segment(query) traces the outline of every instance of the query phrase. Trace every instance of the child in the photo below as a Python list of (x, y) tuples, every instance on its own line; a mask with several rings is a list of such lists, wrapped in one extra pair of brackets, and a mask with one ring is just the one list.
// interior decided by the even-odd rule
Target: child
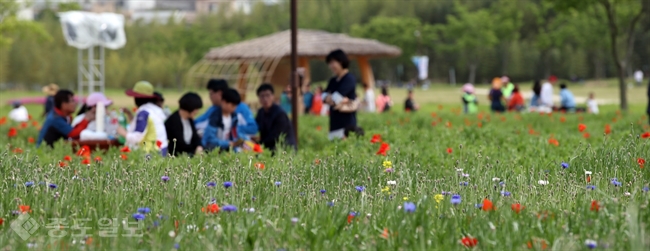
[(599, 113), (599, 109), (598, 104), (594, 97), (594, 93), (592, 91), (590, 94), (589, 92), (589, 97), (586, 102), (587, 107), (587, 111), (588, 113), (597, 114)]
[(407, 98), (405, 101), (405, 111), (408, 112), (413, 112), (418, 110), (419, 108), (419, 106), (414, 102), (413, 95), (413, 91), (409, 89)]
[(189, 155), (200, 154), (203, 150), (201, 144), (201, 140), (194, 125), (194, 118), (203, 106), (201, 98), (197, 93), (189, 92), (182, 96), (179, 101), (179, 110), (171, 114), (165, 122), (166, 133), (171, 145), (171, 155), (176, 156), (184, 153)]
[(249, 137), (243, 133), (239, 133), (237, 128), (239, 116), (235, 113), (237, 106), (242, 102), (239, 93), (233, 89), (228, 89), (222, 93), (221, 107), (216, 107), (210, 117), (208, 126), (207, 126), (203, 135), (202, 142), (203, 147), (209, 150), (218, 149), (222, 151), (227, 151), (232, 149), (236, 152), (242, 151), (241, 147)]
[(148, 81), (140, 81), (135, 84), (133, 88), (125, 92), (127, 96), (134, 97), (135, 103), (138, 108), (136, 111), (135, 117), (128, 127), (128, 130), (120, 127), (117, 133), (126, 138), (126, 145), (133, 148), (142, 147), (145, 151), (150, 152), (155, 151), (159, 153), (163, 156), (166, 156), (168, 151), (168, 141), (164, 121), (166, 117), (162, 109), (156, 103), (159, 99), (154, 93), (154, 88)]
[(517, 85), (516, 84), (512, 91), (511, 97), (508, 103), (508, 111), (521, 111), (525, 109), (525, 102), (523, 97), (519, 91), (519, 89)]
[(393, 104), (389, 95), (387, 87), (383, 86), (381, 90), (381, 94), (377, 97), (375, 101), (376, 103), (376, 109), (379, 113), (388, 112), (392, 106)]
[(24, 106), (18, 101), (14, 101), (12, 104), (13, 108), (10, 112), (8, 116), (9, 118), (10, 119), (16, 122), (25, 122), (29, 121), (29, 115), (28, 111), (25, 106)]
[(497, 78), (499, 77), (493, 79), (492, 84), (492, 88), (489, 93), (488, 97), (491, 102), (491, 106), (490, 107), (492, 111), (498, 113), (503, 112), (506, 110), (502, 102), (502, 101), (506, 100), (501, 90), (502, 84), (501, 78)]
[(470, 83), (468, 83), (463, 86), (463, 92), (465, 93), (462, 97), (464, 112), (466, 114), (473, 114), (477, 113), (478, 109), (477, 104), (478, 106), (478, 101), (475, 95), (474, 94), (474, 86)]

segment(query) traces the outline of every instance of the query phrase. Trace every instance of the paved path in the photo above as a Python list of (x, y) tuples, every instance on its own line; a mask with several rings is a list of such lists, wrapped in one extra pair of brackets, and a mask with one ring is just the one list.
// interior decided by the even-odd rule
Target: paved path
[[(618, 100), (606, 99), (596, 99), (599, 105), (612, 104), (618, 104)], [(475, 90), (475, 94), (478, 95), (482, 95), (487, 96), (489, 93), (489, 89), (482, 88), (478, 88), (476, 89)], [(576, 104), (580, 105), (584, 105), (586, 103), (587, 97), (575, 96), (575, 100)], [(529, 99), (532, 98), (532, 92), (525, 92), (523, 95), (525, 99)], [(554, 103), (559, 103), (560, 101), (560, 96), (554, 94), (553, 97)]]

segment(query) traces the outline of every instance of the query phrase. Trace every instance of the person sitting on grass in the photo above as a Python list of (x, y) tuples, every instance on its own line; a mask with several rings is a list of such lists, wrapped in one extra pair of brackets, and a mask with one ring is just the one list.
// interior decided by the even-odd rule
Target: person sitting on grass
[(594, 94), (592, 91), (590, 94), (589, 92), (589, 97), (586, 102), (587, 110), (587, 112), (593, 114), (597, 114), (599, 113), (599, 109), (598, 104), (595, 98), (594, 99)]
[[(79, 123), (88, 115), (92, 113), (97, 118), (96, 110), (99, 103), (101, 103), (106, 107), (110, 106), (113, 103), (104, 94), (100, 93), (91, 93), (86, 99), (83, 105), (72, 122), (73, 127)], [(109, 138), (109, 133), (112, 134), (117, 130), (118, 125), (111, 123), (109, 116), (104, 116), (104, 128), (100, 131), (97, 130), (97, 125), (96, 120), (89, 123), (80, 134), (80, 140), (103, 140)]]
[(515, 111), (519, 112), (524, 110), (525, 108), (525, 101), (519, 90), (519, 88), (516, 84), (515, 86), (512, 90), (511, 98), (508, 102), (508, 111)]
[(157, 105), (162, 108), (166, 118), (170, 116), (171, 115), (171, 111), (168, 106), (164, 105), (165, 101), (164, 96), (159, 92), (154, 92), (154, 93), (158, 100), (157, 99), (156, 105)]
[(491, 106), (490, 107), (492, 112), (500, 113), (505, 111), (505, 107), (502, 102), (506, 100), (501, 90), (502, 84), (501, 78), (494, 78), (492, 82), (492, 88), (489, 93), (488, 97), (491, 102)]
[(407, 98), (405, 101), (405, 111), (408, 112), (414, 112), (418, 110), (419, 108), (419, 106), (414, 102), (413, 95), (413, 91), (409, 89)]
[(201, 139), (196, 130), (193, 119), (201, 108), (203, 107), (202, 99), (198, 94), (191, 92), (182, 95), (179, 101), (179, 110), (171, 114), (165, 122), (166, 133), (171, 146), (171, 154), (174, 156), (178, 156), (182, 154), (187, 154), (191, 156), (202, 153), (203, 149), (201, 145)]
[[(204, 114), (195, 119), (195, 126), (200, 135), (202, 135), (205, 128), (208, 126), (212, 113), (216, 111), (222, 103), (222, 94), (229, 89), (228, 84), (224, 79), (212, 79), (207, 83), (207, 88), (209, 91), (209, 95), (212, 105)], [(258, 130), (258, 127), (255, 121), (253, 114), (248, 106), (242, 101), (236, 108), (235, 114), (238, 118), (238, 123), (237, 128), (238, 132), (249, 136), (257, 134)]]
[(138, 108), (135, 113), (135, 117), (128, 127), (128, 130), (121, 127), (118, 130), (118, 134), (126, 138), (126, 145), (132, 148), (137, 148), (141, 147), (147, 152), (159, 152), (164, 158), (168, 152), (168, 141), (164, 121), (166, 117), (162, 109), (156, 104), (159, 99), (154, 93), (154, 88), (148, 81), (138, 81), (132, 89), (126, 91), (126, 95), (134, 98), (135, 103)]
[(14, 101), (12, 104), (13, 108), (9, 113), (8, 118), (15, 122), (26, 122), (30, 120), (29, 115), (29, 113), (26, 107), (22, 105), (19, 101)]
[(568, 89), (566, 84), (562, 83), (560, 86), (561, 90), (560, 92), (561, 106), (560, 110), (562, 111), (571, 112), (575, 112), (576, 106), (575, 100), (573, 95), (571, 91), (569, 90)]
[(272, 85), (264, 83), (257, 90), (257, 94), (259, 102), (262, 107), (258, 112), (256, 118), (260, 133), (260, 137), (254, 137), (254, 140), (258, 142), (271, 151), (275, 151), (279, 143), (282, 142), (286, 145), (295, 148), (296, 142), (291, 123), (287, 115), (279, 105), (275, 104), (274, 89)]
[(211, 150), (228, 151), (232, 149), (236, 152), (241, 151), (241, 147), (248, 138), (247, 135), (240, 132), (237, 128), (239, 117), (236, 112), (237, 106), (242, 102), (239, 93), (233, 89), (228, 89), (223, 91), (221, 97), (221, 103), (220, 107), (215, 107), (210, 117), (209, 123), (204, 132), (202, 139), (202, 145), (207, 150)]
[(475, 90), (473, 85), (470, 83), (466, 83), (463, 87), (462, 89), (464, 93), (462, 97), (463, 106), (463, 110), (465, 114), (474, 114), (478, 112), (478, 101), (474, 93)]
[(52, 111), (48, 114), (39, 134), (36, 144), (38, 148), (44, 140), (48, 146), (53, 147), (55, 142), (61, 139), (67, 139), (69, 138), (78, 139), (83, 129), (87, 127), (88, 124), (96, 118), (94, 113), (88, 115), (73, 128), (70, 124), (72, 119), (71, 116), (76, 110), (77, 104), (74, 98), (74, 92), (67, 90), (59, 90), (54, 96), (54, 106)]

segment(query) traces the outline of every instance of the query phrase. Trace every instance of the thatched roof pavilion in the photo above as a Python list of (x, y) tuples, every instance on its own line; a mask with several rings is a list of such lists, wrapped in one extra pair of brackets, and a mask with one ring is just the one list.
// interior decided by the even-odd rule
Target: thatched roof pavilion
[[(225, 78), (231, 83), (237, 83), (237, 87), (244, 98), (247, 90), (256, 88), (260, 83), (269, 82), (281, 90), (289, 83), (290, 76), (291, 32), (287, 30), (258, 38), (212, 49), (205, 55), (203, 59), (192, 67), (190, 74), (198, 85), (203, 85), (211, 78)], [(361, 81), (368, 83), (370, 87), (374, 87), (374, 77), (368, 59), (386, 57), (395, 57), (401, 55), (401, 48), (379, 42), (375, 40), (356, 38), (343, 34), (328, 33), (324, 31), (299, 29), (297, 34), (299, 67), (303, 77), (303, 84), (310, 82), (309, 65), (309, 59), (322, 59), (333, 50), (342, 49), (351, 59), (357, 61), (361, 72)], [(278, 95), (281, 91), (275, 91)]]

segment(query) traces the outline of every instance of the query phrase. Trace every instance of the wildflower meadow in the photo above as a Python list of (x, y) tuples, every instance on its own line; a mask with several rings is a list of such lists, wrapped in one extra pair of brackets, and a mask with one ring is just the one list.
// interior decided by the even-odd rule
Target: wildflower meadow
[(579, 114), (491, 114), (461, 115), (458, 107), (432, 107), (428, 110), (411, 113), (396, 112), (380, 115), (360, 114), (359, 121), (366, 135), (335, 142), (327, 141), (327, 117), (302, 117), (299, 130), (300, 146), (298, 153), (286, 152), (254, 154), (208, 153), (193, 158), (149, 156), (137, 149), (115, 148), (105, 152), (91, 149), (74, 149), (62, 141), (54, 150), (34, 145), (40, 121), (18, 124), (3, 120), (0, 126), (0, 191), (0, 249), (7, 250), (498, 250), (650, 250), (649, 201), (650, 136), (646, 118), (639, 113), (622, 114), (610, 108), (599, 115)]

